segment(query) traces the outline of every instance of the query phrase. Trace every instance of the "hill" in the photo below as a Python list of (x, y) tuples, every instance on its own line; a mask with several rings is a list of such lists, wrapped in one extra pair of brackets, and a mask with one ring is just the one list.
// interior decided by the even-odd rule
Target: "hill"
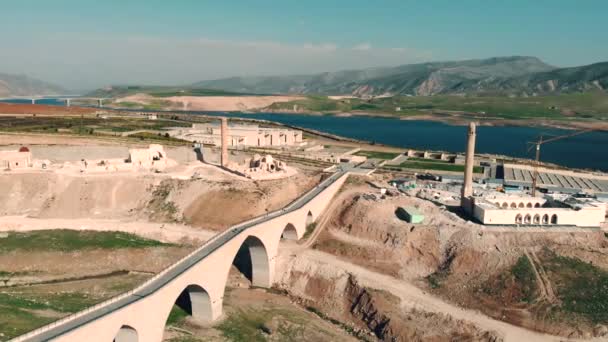
[(467, 83), (463, 83), (454, 89), (456, 91), (469, 91), (507, 93), (518, 95), (545, 94), (566, 93), (596, 91), (605, 91), (608, 87), (608, 62), (603, 62), (580, 67), (576, 67), (556, 69), (544, 72), (539, 72), (515, 77), (507, 78), (485, 79)]
[(52, 95), (65, 94), (66, 92), (62, 87), (36, 79), (23, 75), (19, 75), (0, 73), (0, 97), (18, 96), (41, 95)]
[(102, 97), (115, 98), (138, 94), (146, 94), (155, 97), (190, 96), (243, 96), (248, 94), (240, 93), (218, 89), (206, 89), (194, 86), (157, 86), (135, 85), (113, 85), (96, 90), (87, 94), (87, 96), (94, 97)]
[(483, 82), (490, 84), (494, 81), (516, 79), (538, 73), (556, 71), (555, 67), (549, 65), (534, 57), (513, 56), (474, 60), (412, 64), (393, 67), (374, 68), (359, 70), (350, 70), (309, 75), (260, 77), (240, 77), (198, 82), (194, 87), (252, 93), (287, 93), (337, 95), (349, 94), (356, 95), (422, 95), (453, 94), (459, 92), (484, 91)]

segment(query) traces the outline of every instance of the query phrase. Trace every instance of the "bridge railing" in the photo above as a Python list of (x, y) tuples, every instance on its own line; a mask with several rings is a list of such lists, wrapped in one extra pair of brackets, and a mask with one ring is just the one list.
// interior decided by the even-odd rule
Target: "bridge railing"
[[(69, 315), (58, 320), (19, 336), (10, 341), (17, 342), (25, 341), (38, 335), (75, 320), (93, 312), (122, 300), (126, 299), (149, 286), (167, 274), (207, 248), (211, 247), (213, 242), (227, 235), (236, 233), (241, 227), (249, 225), (258, 221), (262, 222), (272, 216), (278, 214), (284, 214), (299, 209), (312, 200), (306, 198), (321, 187), (326, 187), (326, 183), (334, 184), (332, 183), (345, 174), (345, 172), (338, 172), (333, 174), (322, 182), (314, 187), (298, 198), (293, 201), (285, 207), (237, 224), (224, 231), (213, 236), (198, 248), (180, 259), (135, 288), (75, 313)], [(295, 210), (293, 206), (299, 206)]]

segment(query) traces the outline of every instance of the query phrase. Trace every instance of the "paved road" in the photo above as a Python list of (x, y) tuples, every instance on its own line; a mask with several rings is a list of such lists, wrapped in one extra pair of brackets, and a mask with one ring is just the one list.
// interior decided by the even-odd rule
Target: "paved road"
[[(30, 341), (34, 342), (45, 341), (58, 337), (106, 315), (144, 298), (160, 289), (184, 272), (204, 259), (213, 252), (244, 231), (259, 224), (300, 209), (337, 180), (350, 171), (339, 168), (337, 172), (333, 174), (314, 188), (284, 208), (246, 222), (238, 224), (219, 234), (206, 243), (191, 255), (175, 264), (155, 279), (139, 287), (131, 294), (72, 319), (54, 326), (52, 323), (48, 326), (40, 328), (40, 332), (34, 336), (24, 335), (15, 339), (14, 341)], [(34, 330), (32, 334), (38, 331)]]

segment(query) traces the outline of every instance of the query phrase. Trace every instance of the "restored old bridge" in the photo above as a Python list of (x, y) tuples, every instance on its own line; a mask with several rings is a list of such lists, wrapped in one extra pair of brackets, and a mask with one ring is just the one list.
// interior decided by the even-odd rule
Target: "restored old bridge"
[(175, 302), (189, 311), (196, 320), (211, 322), (221, 316), (224, 293), (229, 272), (237, 253), (243, 248), (248, 249), (251, 263), (251, 280), (253, 286), (269, 287), (274, 283), (275, 261), (281, 239), (297, 240), (303, 236), (307, 227), (322, 213), (347, 178), (348, 171), (339, 170), (314, 188), (284, 208), (236, 225), (215, 236), (193, 252), (130, 292), (121, 295), (16, 338), (14, 341), (90, 341), (117, 342), (162, 341), (166, 321)]

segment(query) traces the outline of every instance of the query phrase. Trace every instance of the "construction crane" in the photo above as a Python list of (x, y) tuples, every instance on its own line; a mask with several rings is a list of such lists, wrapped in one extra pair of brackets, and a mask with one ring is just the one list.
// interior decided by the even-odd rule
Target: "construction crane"
[(537, 181), (539, 174), (538, 170), (540, 161), (540, 149), (541, 145), (563, 139), (575, 136), (589, 132), (595, 129), (584, 129), (568, 134), (552, 137), (548, 139), (544, 140), (542, 135), (539, 136), (539, 140), (534, 142), (528, 142), (528, 144), (532, 145), (528, 150), (528, 152), (534, 148), (535, 146), (536, 150), (534, 168), (532, 179), (532, 191), (531, 195), (534, 197), (536, 193), (536, 189)]

